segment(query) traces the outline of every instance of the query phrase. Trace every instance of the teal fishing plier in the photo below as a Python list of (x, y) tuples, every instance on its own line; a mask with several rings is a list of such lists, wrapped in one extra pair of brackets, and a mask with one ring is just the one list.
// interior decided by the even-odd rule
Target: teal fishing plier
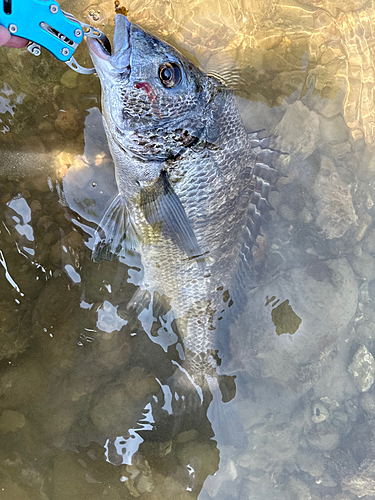
[(79, 65), (74, 57), (74, 52), (85, 36), (99, 39), (105, 47), (109, 43), (107, 37), (99, 30), (76, 19), (72, 14), (62, 11), (58, 3), (53, 0), (0, 0), (0, 24), (6, 27), (12, 35), (28, 39), (30, 43), (27, 48), (33, 55), (40, 56), (42, 46), (53, 54), (57, 59), (66, 63), (71, 69), (84, 74), (91, 74), (95, 72), (95, 68), (85, 68)]

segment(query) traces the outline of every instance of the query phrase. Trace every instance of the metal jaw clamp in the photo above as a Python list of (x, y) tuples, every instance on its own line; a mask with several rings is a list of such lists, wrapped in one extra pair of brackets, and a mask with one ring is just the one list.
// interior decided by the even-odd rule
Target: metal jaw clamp
[(95, 68), (85, 68), (79, 65), (73, 54), (85, 36), (98, 39), (110, 52), (110, 43), (106, 35), (99, 30), (79, 21), (71, 14), (62, 11), (58, 3), (52, 0), (4, 0), (0, 1), (0, 24), (6, 27), (12, 35), (28, 39), (30, 43), (27, 48), (33, 55), (40, 56), (42, 46), (53, 54), (57, 59), (66, 63), (70, 68), (79, 73), (86, 74), (95, 74)]

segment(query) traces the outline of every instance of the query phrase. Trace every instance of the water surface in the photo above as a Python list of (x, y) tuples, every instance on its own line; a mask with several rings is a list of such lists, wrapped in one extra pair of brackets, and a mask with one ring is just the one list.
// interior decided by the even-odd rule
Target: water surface
[[(247, 130), (272, 136), (272, 146), (281, 152), (276, 165), (283, 175), (271, 197), (273, 209), (254, 250), (253, 290), (248, 295), (244, 311), (218, 337), (228, 399), (236, 393), (232, 400), (241, 421), (243, 442), (231, 441), (211, 408), (197, 414), (173, 415), (168, 405), (168, 381), (178, 356), (176, 339), (165, 324), (146, 325), (140, 316), (128, 313), (127, 306), (137, 289), (133, 272), (119, 261), (92, 263), (91, 253), (94, 230), (116, 189), (113, 168), (101, 122), (99, 85), (97, 77), (77, 75), (47, 54), (36, 59), (26, 51), (0, 48), (0, 176), (0, 497), (6, 500), (40, 499), (45, 500), (215, 498), (224, 500), (323, 499), (345, 500), (375, 497), (375, 394), (374, 390), (375, 266), (374, 193), (373, 6), (360, 1), (262, 1), (226, 2), (217, 0), (184, 2), (129, 2), (129, 19), (175, 45), (209, 73), (216, 74), (234, 88)], [(62, 8), (112, 34), (113, 2), (61, 1)], [(91, 65), (84, 47), (77, 57), (82, 64)], [(156, 405), (163, 393), (164, 407)]]

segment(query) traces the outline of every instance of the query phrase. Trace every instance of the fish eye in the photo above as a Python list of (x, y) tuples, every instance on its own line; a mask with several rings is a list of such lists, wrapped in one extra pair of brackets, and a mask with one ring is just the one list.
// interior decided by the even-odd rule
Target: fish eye
[(177, 86), (180, 82), (182, 77), (181, 70), (178, 64), (174, 63), (168, 63), (170, 62), (162, 64), (159, 68), (159, 77), (162, 84), (167, 88), (171, 88)]

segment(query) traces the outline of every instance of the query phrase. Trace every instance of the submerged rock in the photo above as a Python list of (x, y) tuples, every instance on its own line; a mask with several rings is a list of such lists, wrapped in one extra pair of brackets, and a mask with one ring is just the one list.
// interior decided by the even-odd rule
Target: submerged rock
[(140, 368), (135, 368), (127, 373), (123, 380), (115, 385), (109, 385), (102, 396), (91, 409), (90, 416), (96, 428), (102, 435), (114, 437), (123, 434), (127, 434), (128, 430), (134, 426), (141, 415), (146, 400), (159, 391), (159, 386), (154, 377), (146, 373)]
[(313, 497), (308, 486), (303, 482), (296, 478), (292, 476), (291, 476), (289, 480), (289, 486), (291, 491), (292, 497), (298, 500), (314, 500), (315, 497)]
[(63, 277), (52, 277), (45, 285), (35, 304), (32, 315), (32, 332), (40, 344), (44, 352), (49, 364), (65, 368), (72, 366), (78, 351), (78, 347), (77, 343), (79, 336), (79, 332), (77, 324), (77, 315), (79, 311), (79, 304), (78, 291), (75, 287), (71, 287), (67, 278)]
[(358, 473), (352, 476), (346, 477), (342, 482), (342, 486), (343, 490), (348, 490), (359, 498), (361, 498), (367, 495), (371, 496), (375, 495), (375, 461), (365, 462), (361, 467)]
[(217, 472), (219, 465), (219, 457), (220, 455), (215, 442), (211, 441), (205, 442), (191, 441), (189, 442), (183, 443), (176, 448), (176, 455), (177, 461), (183, 470), (188, 471), (193, 471), (194, 477), (189, 479), (191, 490), (200, 491), (204, 482), (209, 475), (213, 475)]
[(324, 166), (328, 163), (325, 162), (316, 178), (313, 188), (314, 195), (316, 199), (315, 208), (317, 214), (315, 222), (317, 229), (321, 236), (328, 239), (339, 238), (343, 236), (352, 225), (357, 223), (357, 217), (353, 205), (352, 197), (349, 188), (344, 185), (340, 179), (334, 168), (329, 170)]
[(12, 303), (6, 302), (0, 302), (0, 336), (1, 340), (0, 347), (0, 360), (13, 358), (17, 355), (23, 353), (28, 347), (30, 340), (28, 335), (22, 331), (18, 308), (17, 310)]
[(279, 215), (285, 219), (290, 222), (293, 222), (297, 217), (296, 213), (293, 210), (293, 209), (286, 204), (282, 204), (284, 205), (281, 205), (278, 211)]
[(54, 244), (51, 249), (50, 257), (53, 264), (57, 266), (60, 265), (62, 266), (71, 264), (70, 265), (75, 268), (79, 268), (83, 259), (85, 248), (84, 242), (82, 237), (77, 231), (73, 230), (68, 234), (62, 237), (61, 240)]
[(62, 84), (66, 87), (70, 89), (77, 87), (78, 83), (78, 73), (69, 69), (62, 76), (60, 80)]
[[(105, 469), (105, 465), (100, 466), (104, 469), (106, 475), (103, 478), (103, 471), (99, 471), (92, 467), (92, 461), (87, 457), (80, 458), (70, 452), (66, 452), (57, 456), (54, 461), (53, 470), (53, 500), (81, 500), (85, 499), (96, 500), (101, 500), (105, 499), (112, 500), (119, 500), (126, 497), (126, 487), (119, 480), (119, 471), (116, 475), (111, 471)], [(113, 486), (109, 484), (112, 477)]]
[(4, 408), (11, 409), (16, 409), (25, 407), (25, 406), (34, 404), (43, 398), (46, 392), (48, 381), (45, 376), (41, 362), (35, 359), (30, 359), (15, 363), (0, 375), (0, 391), (1, 403)]
[(324, 470), (324, 458), (323, 454), (312, 450), (304, 450), (300, 449), (297, 453), (295, 458), (296, 462), (300, 469), (314, 477), (318, 477), (322, 475)]
[[(259, 287), (250, 294), (248, 303), (243, 313), (231, 327), (232, 337), (231, 339), (234, 371), (242, 367), (251, 374), (271, 378), (278, 384), (297, 390), (307, 390), (321, 378), (324, 367), (340, 370), (341, 362), (332, 359), (339, 352), (342, 358), (342, 370), (344, 370), (344, 355), (346, 344), (338, 352), (334, 345), (339, 343), (356, 311), (358, 298), (358, 284), (353, 272), (346, 259), (340, 259), (321, 262), (322, 272), (312, 272), (307, 268), (296, 268), (281, 275), (270, 283)], [(285, 318), (271, 313), (285, 301), (288, 301), (289, 308), (284, 307)], [(321, 394), (330, 396), (335, 399), (336, 395)], [(343, 385), (348, 385), (341, 377)]]
[(330, 117), (320, 116), (320, 129), (321, 135), (324, 139), (326, 143), (340, 144), (342, 143), (346, 144), (349, 138), (349, 130), (341, 114)]
[(76, 135), (80, 130), (80, 126), (79, 121), (81, 117), (76, 109), (72, 106), (68, 106), (65, 110), (60, 110), (58, 115), (55, 121), (55, 125), (58, 130), (63, 134), (70, 137)]
[(367, 412), (372, 415), (375, 415), (375, 395), (371, 392), (365, 392), (361, 397), (360, 403), (362, 408)]
[(352, 262), (352, 267), (356, 275), (360, 279), (365, 279), (369, 281), (373, 280), (375, 277), (375, 260), (372, 256), (368, 254), (363, 252), (360, 256), (354, 258)]
[(126, 472), (129, 478), (125, 483), (126, 487), (128, 488), (129, 492), (132, 497), (137, 497), (147, 492), (152, 492), (154, 488), (153, 480), (152, 475), (152, 471), (146, 459), (141, 461), (135, 459), (131, 465), (126, 466)]
[(307, 436), (308, 442), (318, 450), (327, 451), (334, 450), (338, 445), (340, 441), (340, 436), (334, 427), (326, 423), (323, 423), (312, 429)]
[[(248, 469), (250, 474), (255, 479), (258, 475), (259, 479), (269, 471), (278, 469), (285, 461), (292, 460), (298, 448), (300, 442), (301, 424), (295, 417), (291, 416), (291, 421), (289, 424), (282, 420), (277, 421), (277, 417), (273, 415), (263, 419), (263, 423), (257, 422), (249, 428), (247, 434), (249, 442), (249, 448), (237, 458), (237, 462), (240, 467)], [(258, 450), (255, 454), (253, 450)]]
[(23, 489), (10, 479), (9, 475), (2, 471), (0, 472), (1, 488), (1, 493), (4, 499), (25, 500), (31, 499), (24, 489)]
[(0, 418), (0, 432), (14, 432), (18, 429), (24, 428), (26, 421), (24, 415), (18, 412), (9, 410), (4, 410)]
[(274, 130), (274, 135), (278, 137), (277, 142), (277, 148), (281, 151), (300, 155), (305, 159), (315, 150), (320, 137), (319, 128), (319, 117), (316, 113), (312, 111), (300, 101), (296, 101), (288, 107), (283, 117)]
[(363, 245), (363, 251), (371, 254), (375, 253), (375, 229), (371, 229), (366, 235)]
[(172, 477), (163, 475), (156, 471), (153, 473), (154, 489), (150, 492), (146, 492), (141, 495), (137, 492), (142, 500), (163, 500), (175, 498), (181, 500), (190, 500), (194, 498), (191, 492), (186, 490), (186, 486), (180, 482), (177, 478)]
[(329, 414), (328, 410), (327, 409), (324, 405), (320, 403), (316, 403), (313, 407), (313, 411), (312, 420), (314, 423), (318, 423), (322, 422), (328, 418)]
[(358, 349), (354, 356), (351, 364), (349, 365), (348, 370), (356, 386), (360, 392), (365, 392), (369, 390), (372, 385), (374, 381), (375, 375), (375, 361), (373, 356), (368, 350), (365, 345), (361, 345)]

